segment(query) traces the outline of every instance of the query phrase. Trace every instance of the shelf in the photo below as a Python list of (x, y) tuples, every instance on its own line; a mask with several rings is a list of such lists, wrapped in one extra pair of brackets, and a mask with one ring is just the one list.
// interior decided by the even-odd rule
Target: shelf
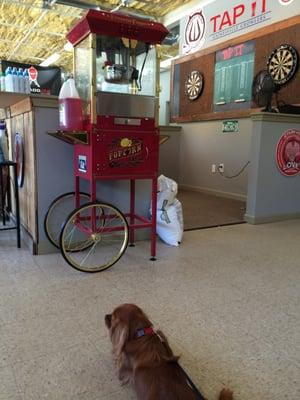
[(89, 144), (89, 140), (88, 142), (89, 137), (87, 132), (80, 132), (60, 131), (48, 131), (47, 134), (63, 141), (70, 144)]
[(17, 105), (18, 110), (18, 103), (23, 100), (28, 99), (28, 103), (31, 106), (45, 107), (52, 108), (58, 108), (58, 97), (53, 95), (45, 94), (27, 94), (23, 93), (5, 92), (0, 92), (0, 109), (4, 109), (10, 107), (14, 108), (13, 106)]
[(28, 94), (9, 92), (1, 92), (0, 90), (0, 108), (7, 108), (11, 106), (28, 97)]

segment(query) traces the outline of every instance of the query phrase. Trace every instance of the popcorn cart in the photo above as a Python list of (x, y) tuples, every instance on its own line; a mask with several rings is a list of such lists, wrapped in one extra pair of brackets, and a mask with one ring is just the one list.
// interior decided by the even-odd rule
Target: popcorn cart
[[(74, 163), (75, 191), (61, 195), (51, 203), (45, 218), (45, 230), (49, 240), (60, 249), (65, 260), (73, 267), (81, 271), (92, 272), (102, 271), (117, 262), (124, 253), (128, 244), (133, 245), (135, 240), (135, 229), (151, 228), (151, 259), (155, 261), (156, 251), (156, 210), (158, 162), (160, 137), (158, 127), (159, 64), (156, 46), (164, 39), (168, 32), (162, 24), (152, 21), (121, 14), (90, 10), (69, 33), (67, 37), (74, 47), (74, 77), (83, 107), (83, 128), (75, 131), (63, 130), (51, 134), (74, 145)], [(96, 187), (97, 180), (118, 180), (125, 179), (130, 181), (130, 202), (127, 213), (123, 213), (114, 206), (97, 200)], [(135, 211), (135, 182), (138, 179), (152, 180), (152, 218), (137, 215)], [(80, 180), (89, 181), (89, 193), (80, 192)], [(72, 106), (69, 110), (72, 119)]]

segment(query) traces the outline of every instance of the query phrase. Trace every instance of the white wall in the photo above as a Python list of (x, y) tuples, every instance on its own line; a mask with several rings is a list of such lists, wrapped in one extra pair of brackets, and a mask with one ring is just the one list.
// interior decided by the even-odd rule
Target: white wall
[(159, 124), (162, 125), (168, 125), (169, 121), (167, 106), (167, 102), (171, 101), (170, 100), (170, 70), (166, 70), (161, 72), (160, 77), (160, 85), (161, 89), (160, 96), (160, 101)]
[(199, 122), (182, 124), (182, 131), (180, 147), (180, 169), (179, 184), (184, 187), (232, 197), (243, 198), (247, 192), (247, 168), (239, 177), (232, 179), (227, 179), (223, 177), (218, 173), (212, 173), (211, 168), (212, 164), (224, 163), (225, 167), (225, 174), (231, 176), (239, 172), (249, 159), (250, 146), (252, 127), (252, 123), (250, 119), (241, 119), (239, 122), (239, 133), (222, 133), (222, 121)]

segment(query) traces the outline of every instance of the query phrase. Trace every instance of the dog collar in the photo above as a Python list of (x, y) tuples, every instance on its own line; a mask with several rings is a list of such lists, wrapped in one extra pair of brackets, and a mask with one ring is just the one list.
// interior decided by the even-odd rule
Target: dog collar
[(149, 335), (150, 336), (154, 335), (155, 333), (155, 332), (152, 326), (149, 326), (151, 327), (147, 327), (142, 329), (137, 330), (135, 334), (135, 338), (137, 338), (137, 339), (141, 337)]

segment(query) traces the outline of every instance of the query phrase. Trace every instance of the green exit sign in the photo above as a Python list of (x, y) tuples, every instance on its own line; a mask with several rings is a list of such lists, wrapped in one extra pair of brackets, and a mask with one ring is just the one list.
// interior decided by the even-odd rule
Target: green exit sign
[(235, 133), (239, 132), (239, 124), (238, 120), (225, 120), (227, 121), (223, 121), (222, 128), (222, 132), (225, 133), (229, 133), (233, 132)]

